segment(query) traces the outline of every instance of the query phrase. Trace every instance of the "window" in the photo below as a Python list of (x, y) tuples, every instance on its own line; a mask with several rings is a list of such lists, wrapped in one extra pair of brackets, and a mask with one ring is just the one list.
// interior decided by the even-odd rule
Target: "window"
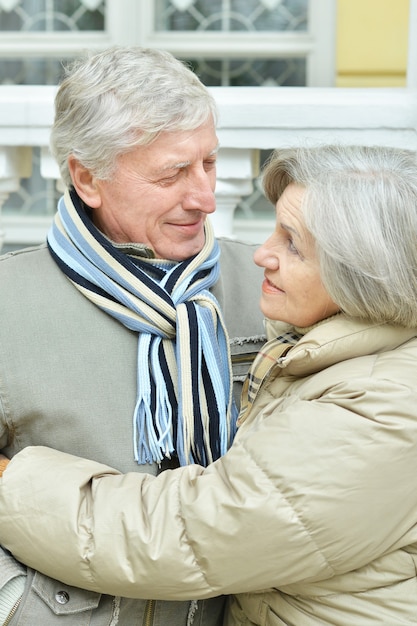
[[(0, 0), (0, 84), (56, 85), (62, 74), (62, 64), (88, 49), (98, 50), (116, 44), (165, 48), (189, 63), (207, 86), (332, 86), (334, 77), (335, 0), (29, 0)], [(58, 195), (54, 181), (44, 179), (40, 172), (40, 148), (34, 145), (31, 179), (22, 179), (20, 189), (9, 196), (3, 208), (3, 217), (15, 217), (29, 224), (28, 218), (50, 219), (54, 213)], [(265, 210), (262, 194), (255, 184), (255, 192), (241, 203), (237, 214), (244, 218)], [(266, 152), (261, 155), (261, 160), (268, 156)]]

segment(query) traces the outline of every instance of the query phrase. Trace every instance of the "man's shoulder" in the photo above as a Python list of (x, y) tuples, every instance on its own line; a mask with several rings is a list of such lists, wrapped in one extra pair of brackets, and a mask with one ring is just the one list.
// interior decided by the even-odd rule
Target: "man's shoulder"
[(254, 263), (254, 253), (259, 245), (241, 240), (223, 237), (218, 239), (221, 252), (220, 259), (220, 267), (222, 280), (227, 283), (231, 282), (236, 284), (236, 282), (247, 285), (248, 281), (253, 284), (260, 283), (262, 273), (260, 268)]
[(263, 270), (255, 264), (253, 258), (254, 252), (258, 245), (235, 239), (219, 238), (219, 243), (221, 248), (220, 265), (220, 277), (213, 289), (213, 293), (217, 298), (223, 311), (230, 338), (254, 337), (263, 336), (263, 316), (259, 308), (260, 288), (262, 280)]
[(243, 253), (256, 250), (260, 244), (239, 239), (232, 237), (228, 237), (224, 236), (222, 237), (217, 237), (217, 241), (218, 241), (221, 248), (222, 249), (234, 251), (237, 253), (241, 252)]
[(260, 245), (241, 240), (223, 237), (219, 237), (218, 240), (221, 252), (220, 262), (222, 266), (232, 267), (232, 264), (237, 264), (236, 268), (248, 267), (253, 269), (255, 266), (253, 256), (255, 251)]
[(56, 276), (61, 273), (51, 256), (46, 244), (39, 244), (41, 245), (24, 248), (6, 253), (0, 256), (0, 283), (2, 288), (15, 285), (17, 289), (30, 289), (36, 285), (39, 287), (44, 283), (52, 280), (56, 281)]
[(31, 263), (37, 259), (41, 260), (50, 258), (50, 256), (46, 243), (35, 246), (27, 247), (7, 252), (0, 255), (0, 269), (6, 265), (9, 267), (22, 264)]

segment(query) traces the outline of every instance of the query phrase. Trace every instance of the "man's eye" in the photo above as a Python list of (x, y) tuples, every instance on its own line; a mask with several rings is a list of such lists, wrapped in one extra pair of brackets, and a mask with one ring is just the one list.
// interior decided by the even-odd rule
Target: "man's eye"
[(212, 159), (204, 161), (204, 166), (205, 170), (210, 170), (216, 167), (216, 159)]
[(168, 185), (176, 181), (178, 177), (178, 172), (173, 175), (168, 177), (166, 177), (160, 180), (159, 183), (162, 185)]

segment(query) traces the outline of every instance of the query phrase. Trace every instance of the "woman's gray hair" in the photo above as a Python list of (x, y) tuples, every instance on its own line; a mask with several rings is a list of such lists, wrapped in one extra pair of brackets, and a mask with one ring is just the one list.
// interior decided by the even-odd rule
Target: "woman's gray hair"
[(302, 148), (276, 151), (264, 170), (263, 183), (266, 196), (275, 205), (288, 183), (296, 183), (306, 188), (302, 203), (302, 211), (307, 228), (315, 239), (322, 281), (330, 297), (348, 316), (364, 318), (377, 323), (392, 323), (408, 327), (417, 327), (417, 165), (416, 152), (387, 147), (342, 146), (323, 146), (314, 148)]
[(110, 179), (118, 157), (140, 145), (150, 144), (162, 131), (193, 130), (208, 121), (211, 117), (217, 122), (216, 104), (207, 89), (189, 67), (166, 51), (136, 47), (116, 47), (76, 60), (66, 71), (66, 75), (58, 90), (55, 100), (55, 118), (51, 135), (51, 150), (59, 166), (63, 181), (68, 186), (72, 185), (68, 167), (68, 157), (72, 155), (98, 178)]

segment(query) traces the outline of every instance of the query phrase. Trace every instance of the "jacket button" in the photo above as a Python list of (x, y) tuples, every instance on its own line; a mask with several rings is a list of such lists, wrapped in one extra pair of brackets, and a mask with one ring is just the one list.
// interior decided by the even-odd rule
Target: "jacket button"
[(62, 590), (60, 591), (58, 591), (55, 595), (55, 600), (60, 604), (65, 604), (69, 601), (70, 597), (68, 593), (66, 591)]

